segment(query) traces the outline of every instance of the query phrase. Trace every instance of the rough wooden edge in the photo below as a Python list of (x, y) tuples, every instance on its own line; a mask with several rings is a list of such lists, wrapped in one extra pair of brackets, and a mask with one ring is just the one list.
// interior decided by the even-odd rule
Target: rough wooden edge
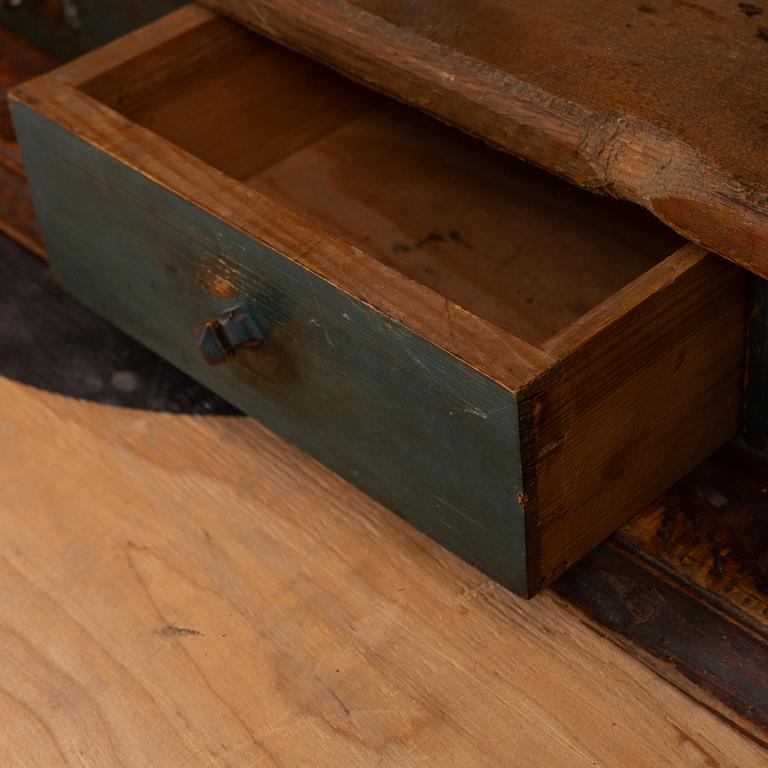
[(636, 310), (658, 293), (673, 286), (680, 278), (707, 258), (707, 252), (695, 244), (685, 244), (661, 262), (609, 297), (591, 310), (550, 338), (544, 347), (556, 360), (561, 361), (573, 354), (583, 345), (618, 322), (630, 312)]
[(538, 467), (540, 459), (541, 443), (539, 438), (541, 417), (547, 399), (558, 388), (559, 364), (556, 364), (541, 377), (531, 384), (528, 390), (521, 393), (518, 398), (518, 419), (520, 439), (520, 456), (522, 483), (523, 490), (518, 499), (524, 520), (527, 586), (523, 597), (534, 597), (542, 588), (544, 584), (542, 569), (542, 524), (546, 517), (540, 508)]
[(334, 237), (317, 226), (227, 176), (100, 103), (77, 88), (158, 45), (216, 21), (218, 17), (199, 7), (187, 7), (49, 74), (13, 89), (10, 100), (21, 102), (160, 185), (223, 220), (233, 224), (243, 232), (364, 303), (384, 313), (513, 393), (549, 369), (553, 360), (547, 353), (496, 327)]
[(203, 0), (207, 5), (335, 68), (368, 85), (414, 105), (485, 140), (587, 188), (629, 199), (643, 206), (686, 237), (768, 278), (768, 260), (764, 256), (768, 233), (768, 193), (743, 182), (660, 127), (621, 112), (596, 112), (550, 93), (529, 82), (437, 44), (408, 29), (401, 28), (341, 0), (308, 3), (304, 0), (251, 0), (239, 4), (228, 0)]

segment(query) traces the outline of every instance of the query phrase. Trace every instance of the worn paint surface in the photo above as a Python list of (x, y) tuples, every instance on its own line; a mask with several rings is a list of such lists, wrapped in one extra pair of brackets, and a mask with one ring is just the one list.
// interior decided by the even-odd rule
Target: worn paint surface
[[(524, 521), (517, 499), (522, 490), (517, 403), (509, 392), (405, 328), (96, 149), (21, 104), (14, 104), (14, 115), (52, 265), (61, 282), (92, 308), (248, 413), (256, 417), (502, 583), (519, 592), (527, 591)], [(231, 305), (233, 299), (246, 302), (268, 335), (262, 348), (242, 351), (230, 364), (215, 366), (206, 365), (194, 343), (193, 330)]]
[(768, 733), (768, 493), (766, 489), (768, 459), (737, 441), (724, 447), (619, 530), (615, 536), (577, 564), (555, 584), (555, 590), (579, 606), (623, 644), (642, 652), (642, 659), (663, 676), (709, 706), (720, 701), (736, 715), (742, 726), (765, 743)]
[[(0, 337), (0, 376), (63, 395), (126, 408), (175, 413), (234, 415), (239, 411), (93, 313), (54, 283), (47, 264), (0, 235), (0, 322), (5, 331)], [(8, 180), (0, 174), (0, 201)], [(9, 212), (0, 210), (0, 218)]]
[(768, 451), (768, 281), (754, 277), (750, 289), (750, 327), (746, 392), (745, 436), (752, 444), (764, 451)]
[(47, 51), (63, 58), (70, 58), (103, 44), (157, 18), (185, 4), (188, 0), (20, 0), (14, 8), (4, 4), (0, 4), (0, 24), (27, 38)]

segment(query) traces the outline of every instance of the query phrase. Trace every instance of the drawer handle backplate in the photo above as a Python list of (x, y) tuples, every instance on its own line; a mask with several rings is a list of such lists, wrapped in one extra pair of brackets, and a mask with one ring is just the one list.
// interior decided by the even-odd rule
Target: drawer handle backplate
[(217, 318), (209, 320), (195, 330), (194, 336), (196, 344), (204, 360), (211, 365), (221, 364), (234, 357), (241, 349), (254, 349), (260, 347), (267, 337), (260, 324), (244, 304), (237, 304), (219, 314)]

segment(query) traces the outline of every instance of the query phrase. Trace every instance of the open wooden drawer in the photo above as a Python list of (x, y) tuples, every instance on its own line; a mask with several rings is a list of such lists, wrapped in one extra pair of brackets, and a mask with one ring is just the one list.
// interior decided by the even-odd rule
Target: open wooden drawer
[(87, 304), (507, 586), (530, 596), (735, 433), (739, 429), (746, 328), (746, 285), (743, 270), (682, 241), (637, 207), (588, 194), (360, 86), (203, 9), (190, 6), (15, 91), (13, 109), (53, 270), (64, 285)]

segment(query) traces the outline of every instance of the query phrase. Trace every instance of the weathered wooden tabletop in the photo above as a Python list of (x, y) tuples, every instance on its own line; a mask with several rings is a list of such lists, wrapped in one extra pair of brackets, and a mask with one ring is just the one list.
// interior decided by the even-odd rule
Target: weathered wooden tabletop
[(375, 766), (394, 765), (479, 766), (761, 766), (768, 755), (755, 741), (660, 677), (597, 630), (571, 605), (551, 591), (528, 603), (496, 586), (301, 453), (246, 418), (162, 414), (113, 407), (65, 397), (4, 379), (0, 381), (0, 585), (0, 762), (5, 766)]

